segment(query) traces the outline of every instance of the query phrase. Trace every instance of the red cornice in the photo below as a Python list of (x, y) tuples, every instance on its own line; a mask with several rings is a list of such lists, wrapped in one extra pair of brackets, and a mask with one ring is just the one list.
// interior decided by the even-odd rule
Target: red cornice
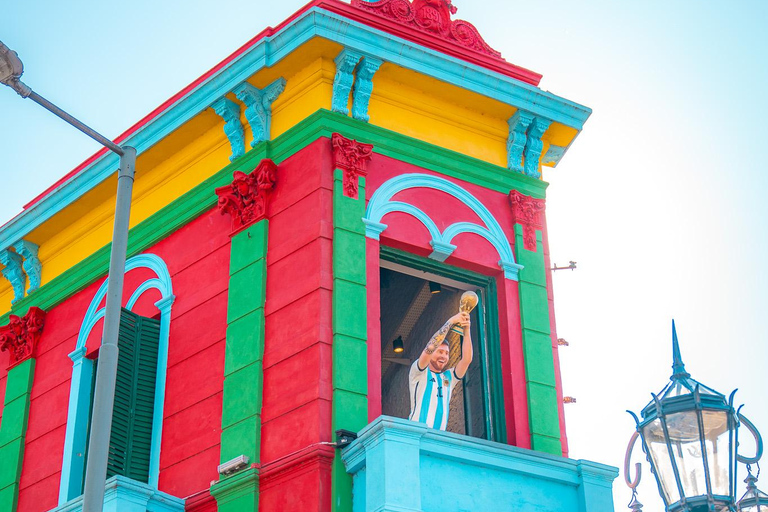
[(217, 504), (209, 489), (206, 489), (185, 499), (185, 512), (217, 512)]
[(299, 451), (261, 466), (259, 474), (259, 488), (261, 492), (294, 478), (309, 471), (324, 469), (329, 472), (335, 455), (335, 449), (331, 445), (325, 444), (310, 445)]
[[(276, 27), (267, 27), (233, 53), (148, 114), (116, 138), (114, 142), (119, 144), (199, 86), (261, 40), (276, 34), (313, 7), (318, 7), (410, 41), (535, 86), (539, 85), (542, 75), (510, 63), (501, 58), (492, 57), (471, 49), (459, 46), (424, 32), (352, 6), (338, 0), (312, 0)], [(102, 148), (25, 205), (23, 209), (28, 209), (108, 152), (107, 148)]]

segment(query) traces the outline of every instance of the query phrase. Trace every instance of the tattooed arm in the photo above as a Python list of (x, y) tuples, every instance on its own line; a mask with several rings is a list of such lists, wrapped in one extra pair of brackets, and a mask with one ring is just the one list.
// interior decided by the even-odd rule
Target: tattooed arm
[(419, 357), (418, 362), (418, 369), (424, 369), (428, 366), (433, 353), (442, 343), (452, 326), (465, 320), (464, 315), (469, 316), (465, 313), (460, 313), (448, 319), (438, 331), (434, 333)]

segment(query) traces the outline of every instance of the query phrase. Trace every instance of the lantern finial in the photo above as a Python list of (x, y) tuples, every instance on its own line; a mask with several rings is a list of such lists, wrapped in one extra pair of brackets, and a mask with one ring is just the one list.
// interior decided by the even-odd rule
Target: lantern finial
[(685, 370), (685, 366), (682, 360), (678, 341), (674, 318), (672, 321), (673, 353), (673, 373), (672, 378), (681, 378), (679, 377), (687, 378), (691, 375)]

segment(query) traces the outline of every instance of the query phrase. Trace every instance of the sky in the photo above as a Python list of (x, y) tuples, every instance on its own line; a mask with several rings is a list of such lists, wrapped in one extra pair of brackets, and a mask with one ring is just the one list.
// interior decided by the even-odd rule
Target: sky
[[(553, 260), (561, 266), (574, 259), (578, 269), (554, 272), (558, 335), (571, 344), (560, 351), (564, 392), (578, 401), (565, 407), (571, 455), (620, 467), (635, 424), (625, 409), (637, 412), (666, 384), (671, 373), (671, 319), (676, 320), (683, 359), (694, 378), (726, 394), (738, 387), (736, 402), (745, 405), (741, 411), (768, 435), (766, 312), (768, 308), (768, 207), (763, 200), (768, 190), (768, 173), (761, 158), (765, 121), (768, 117), (768, 1), (719, 2), (647, 0), (640, 2), (550, 0), (546, 2), (455, 0), (459, 17), (474, 24), (489, 44), (509, 61), (544, 74), (540, 87), (594, 109), (581, 134), (556, 169), (545, 171), (548, 188), (547, 216)], [(112, 139), (267, 26), (276, 25), (303, 5), (304, 1), (132, 1), (128, 10), (103, 1), (72, 0), (68, 2), (10, 2), (2, 8), (4, 21), (0, 40), (18, 52), (25, 64), (24, 81), (39, 93)], [(16, 215), (26, 203), (97, 150), (100, 146), (36, 105), (5, 88), (0, 91), (0, 225)], [(664, 510), (646, 462), (638, 495), (646, 512)], [(625, 510), (631, 494), (620, 475), (613, 486), (617, 511)], [(746, 438), (742, 450), (750, 456), (753, 444)]]

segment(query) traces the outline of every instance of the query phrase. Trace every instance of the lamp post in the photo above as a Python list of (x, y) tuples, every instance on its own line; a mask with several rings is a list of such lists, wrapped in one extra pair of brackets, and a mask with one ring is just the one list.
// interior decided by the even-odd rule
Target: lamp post
[(129, 224), (132, 191), (135, 171), (136, 149), (126, 146), (119, 146), (43, 98), (20, 80), (23, 70), (23, 64), (16, 53), (0, 42), (0, 82), (10, 87), (24, 98), (29, 98), (120, 156), (115, 214), (108, 280), (102, 343), (100, 348), (93, 405), (92, 419), (83, 500), (83, 511), (88, 512), (102, 510), (112, 418), (118, 353), (117, 341), (118, 337)]
[[(629, 463), (635, 442), (639, 437), (657, 483), (659, 491), (668, 512), (733, 512), (737, 510), (735, 502), (737, 462), (748, 464), (756, 463), (762, 455), (762, 440), (755, 426), (733, 406), (734, 391), (729, 398), (691, 378), (682, 361), (675, 326), (673, 320), (673, 373), (668, 383), (641, 412), (642, 420), (629, 410), (636, 422), (636, 431), (630, 440), (625, 460), (625, 481), (634, 493), (630, 507), (634, 512), (642, 508), (636, 498), (636, 488), (640, 481), (641, 465), (636, 463), (636, 476), (632, 481), (629, 477)], [(738, 453), (738, 429), (743, 423), (756, 439), (756, 457), (744, 457)]]

